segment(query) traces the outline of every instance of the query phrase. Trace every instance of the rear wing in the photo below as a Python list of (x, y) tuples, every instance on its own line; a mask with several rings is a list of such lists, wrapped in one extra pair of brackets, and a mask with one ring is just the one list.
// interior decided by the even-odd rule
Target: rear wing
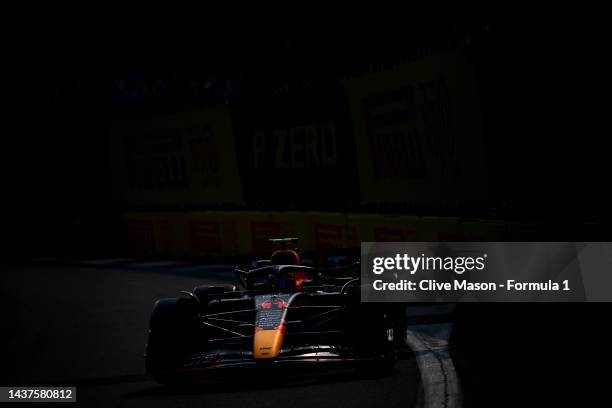
[(269, 242), (273, 244), (295, 244), (297, 243), (299, 239), (295, 237), (289, 237), (287, 238), (274, 238), (268, 239)]

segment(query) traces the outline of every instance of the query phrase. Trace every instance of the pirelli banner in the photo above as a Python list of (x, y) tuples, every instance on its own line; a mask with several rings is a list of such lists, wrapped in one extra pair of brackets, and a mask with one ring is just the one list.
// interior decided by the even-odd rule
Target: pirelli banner
[(380, 203), (445, 204), (479, 202), (484, 191), (483, 160), (482, 122), (472, 70), (460, 51), (432, 56), (382, 72), (345, 81), (346, 91), (349, 98), (355, 131), (356, 147), (358, 157), (361, 198), (363, 204)]
[(196, 257), (229, 257), (247, 254), (262, 254), (271, 251), (269, 238), (292, 236), (299, 237), (299, 247), (306, 250), (312, 249), (327, 250), (342, 248), (358, 248), (362, 242), (370, 241), (383, 242), (439, 241), (450, 242), (501, 240), (507, 237), (507, 224), (501, 221), (467, 220), (445, 217), (429, 217), (349, 213), (305, 212), (291, 211), (281, 212), (230, 211), (198, 211), (192, 212), (123, 212), (125, 248), (129, 253), (151, 255), (151, 254)]
[(341, 83), (333, 83), (316, 88), (279, 95), (260, 101), (252, 101), (232, 107), (233, 126), (244, 199), (246, 203), (266, 206), (279, 204), (284, 207), (298, 205), (310, 208), (320, 208), (321, 204), (345, 204), (358, 202), (358, 180), (354, 139), (346, 95)]
[(154, 206), (212, 204), (242, 204), (242, 198), (229, 112), (226, 107), (212, 109), (201, 109), (179, 114), (136, 120), (114, 127), (110, 134), (112, 166), (124, 203), (134, 206)]

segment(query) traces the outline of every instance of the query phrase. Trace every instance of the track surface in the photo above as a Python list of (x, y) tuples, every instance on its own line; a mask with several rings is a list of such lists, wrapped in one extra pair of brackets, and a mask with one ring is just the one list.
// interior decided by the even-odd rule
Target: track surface
[(117, 406), (182, 407), (197, 406), (234, 407), (288, 406), (293, 407), (367, 407), (384, 405), (388, 407), (411, 407), (419, 404), (420, 373), (417, 364), (413, 359), (400, 361), (391, 375), (383, 378), (370, 379), (358, 377), (351, 373), (331, 373), (311, 377), (271, 378), (267, 380), (244, 381), (237, 385), (226, 383), (210, 383), (182, 389), (172, 389), (159, 386), (145, 376), (142, 357), (150, 311), (155, 298), (174, 296), (179, 290), (189, 289), (198, 284), (211, 284), (231, 281), (227, 267), (213, 266), (187, 270), (163, 271), (92, 267), (39, 266), (13, 267), (0, 274), (0, 311), (3, 324), (2, 337), (2, 376), (0, 385), (12, 386), (35, 385), (76, 385), (78, 405), (106, 407)]

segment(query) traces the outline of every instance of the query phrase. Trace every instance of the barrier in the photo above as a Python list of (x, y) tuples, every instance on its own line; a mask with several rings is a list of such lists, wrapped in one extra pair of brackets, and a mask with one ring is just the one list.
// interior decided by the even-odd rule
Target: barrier
[(502, 221), (478, 220), (464, 220), (457, 218), (366, 214), (352, 213), (296, 212), (207, 211), (203, 212), (191, 212), (123, 213), (127, 249), (135, 253), (195, 257), (230, 257), (254, 253), (267, 253), (271, 249), (268, 239), (273, 237), (296, 236), (300, 238), (299, 246), (303, 249), (357, 248), (362, 241), (399, 241), (454, 241), (503, 240), (511, 231), (512, 226)]

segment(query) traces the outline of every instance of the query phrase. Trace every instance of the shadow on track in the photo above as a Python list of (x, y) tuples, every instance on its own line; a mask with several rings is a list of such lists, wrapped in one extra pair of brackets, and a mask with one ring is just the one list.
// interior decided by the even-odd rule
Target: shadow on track
[(398, 370), (394, 369), (384, 374), (375, 374), (354, 370), (336, 370), (324, 372), (317, 370), (306, 373), (288, 373), (277, 369), (261, 373), (248, 372), (221, 379), (209, 380), (205, 379), (192, 383), (182, 385), (164, 386), (160, 385), (125, 394), (124, 398), (133, 399), (155, 396), (198, 395), (237, 392), (270, 391), (277, 389), (285, 389), (302, 386), (354, 382), (378, 381), (398, 374)]

